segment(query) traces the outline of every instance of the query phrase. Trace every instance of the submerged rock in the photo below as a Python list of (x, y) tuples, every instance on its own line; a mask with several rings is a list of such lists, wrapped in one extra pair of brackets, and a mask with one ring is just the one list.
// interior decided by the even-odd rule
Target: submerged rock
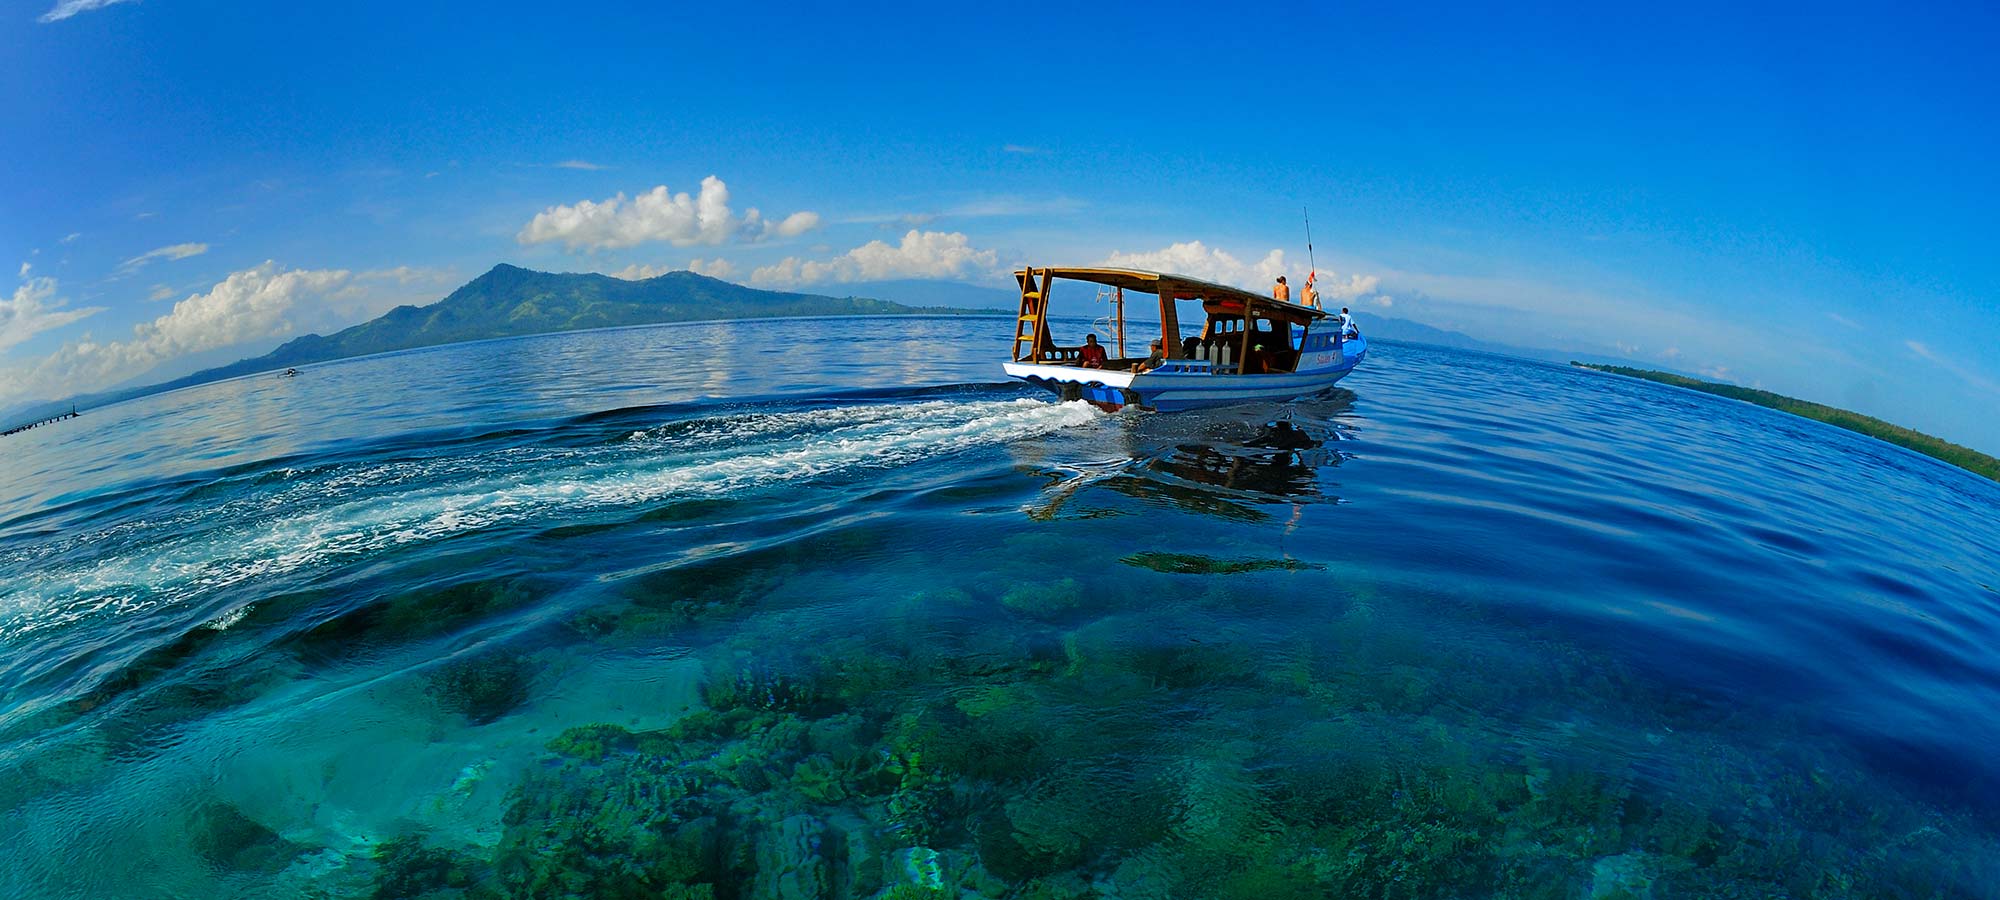
[(287, 867), (305, 848), (284, 838), (268, 827), (247, 817), (235, 805), (212, 801), (198, 809), (189, 831), (194, 850), (201, 858), (220, 868), (234, 871), (273, 874)]
[(529, 779), (518, 788), (505, 818), (506, 830), (496, 857), (500, 880), (512, 897), (560, 897), (655, 898), (676, 890), (683, 896), (697, 896), (704, 885), (731, 882), (744, 867), (723, 842), (723, 827), (703, 798), (703, 786), (669, 760), (636, 754), (615, 755), (601, 765), (566, 763)]
[(1323, 569), (1323, 565), (1291, 559), (1244, 559), (1230, 560), (1200, 555), (1146, 551), (1125, 556), (1120, 560), (1125, 564), (1157, 571), (1178, 574), (1234, 574), (1264, 570), (1276, 570), (1295, 571)]
[(426, 845), (419, 836), (406, 836), (378, 845), (373, 856), (379, 867), (372, 896), (376, 900), (398, 900), (421, 897), (498, 897), (485, 883), (491, 871), (482, 861), (468, 855)]
[(528, 699), (533, 672), (531, 663), (521, 655), (509, 653), (489, 653), (469, 659), (455, 661), (442, 666), (431, 675), (428, 691), (444, 708), (461, 714), (473, 725), (488, 724), (508, 714)]
[(785, 818), (759, 842), (756, 855), (757, 865), (752, 896), (769, 900), (820, 900), (831, 897), (830, 869), (823, 851), (827, 832), (825, 824), (810, 815), (799, 814)]
[(1018, 613), (1035, 618), (1055, 618), (1078, 608), (1084, 603), (1083, 588), (1074, 578), (1064, 578), (1054, 582), (1034, 582), (1017, 584), (1003, 594), (1000, 601), (1003, 606)]
[(1653, 897), (1654, 867), (1647, 853), (1629, 852), (1596, 860), (1591, 866), (1591, 879), (1587, 895), (1588, 900), (1649, 900)]

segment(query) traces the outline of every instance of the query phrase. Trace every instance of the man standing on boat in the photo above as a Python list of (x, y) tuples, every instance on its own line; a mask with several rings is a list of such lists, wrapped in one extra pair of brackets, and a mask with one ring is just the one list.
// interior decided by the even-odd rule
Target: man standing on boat
[(1276, 277), (1276, 282), (1272, 290), (1272, 295), (1273, 299), (1285, 302), (1289, 302), (1290, 298), (1290, 290), (1283, 275)]

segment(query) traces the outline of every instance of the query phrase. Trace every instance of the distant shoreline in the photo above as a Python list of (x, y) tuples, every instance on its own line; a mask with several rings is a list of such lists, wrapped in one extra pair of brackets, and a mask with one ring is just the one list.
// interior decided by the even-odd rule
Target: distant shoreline
[(21, 411), (38, 414), (45, 410), (78, 408), (96, 410), (133, 400), (209, 385), (263, 376), (293, 368), (305, 367), (432, 350), (459, 345), (567, 334), (671, 326), (694, 326), (759, 321), (863, 318), (873, 319), (972, 318), (1004, 318), (1013, 315), (1010, 310), (945, 307), (912, 307), (910, 312), (864, 312), (837, 314), (764, 316), (747, 316), (713, 319), (660, 321), (476, 338), (415, 346), (262, 368), (190, 381), (210, 370), (146, 386), (72, 397), (29, 405), (16, 410), (16, 419), (21, 419)]
[(1684, 388), (1734, 399), (1825, 423), (1914, 451), (1995, 481), (2000, 481), (2000, 460), (1972, 449), (1866, 415), (1761, 390), (1701, 380), (1666, 372), (1572, 361), (1572, 366)]
[(0, 409), (0, 416), (17, 421), (40, 420), (70, 407), (99, 408), (130, 399), (272, 371), (396, 351), (490, 339), (644, 325), (778, 318), (903, 315), (990, 317), (1010, 315), (1011, 309), (909, 304), (857, 296), (839, 297), (756, 289), (683, 270), (631, 282), (596, 273), (545, 273), (502, 263), (431, 304), (399, 306), (371, 320), (326, 335), (308, 334), (292, 339), (268, 353), (151, 384), (74, 395)]

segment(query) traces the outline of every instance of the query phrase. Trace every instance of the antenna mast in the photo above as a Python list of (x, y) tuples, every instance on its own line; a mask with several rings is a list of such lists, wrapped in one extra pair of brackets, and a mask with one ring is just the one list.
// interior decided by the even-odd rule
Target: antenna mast
[[(1309, 211), (1302, 205), (1302, 213), (1304, 216), (1306, 235), (1308, 244), (1309, 262), (1310, 271), (1312, 275), (1316, 275), (1316, 264), (1313, 258), (1313, 248), (1310, 227)], [(1309, 274), (1309, 281), (1311, 277)]]

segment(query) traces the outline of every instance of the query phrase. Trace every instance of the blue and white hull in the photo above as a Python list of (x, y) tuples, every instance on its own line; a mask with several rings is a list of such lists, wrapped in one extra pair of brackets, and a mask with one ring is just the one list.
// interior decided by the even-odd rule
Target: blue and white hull
[(1365, 339), (1357, 338), (1302, 353), (1296, 372), (1267, 374), (1217, 373), (1213, 364), (1203, 360), (1168, 360), (1159, 368), (1140, 374), (1117, 370), (1084, 369), (1073, 365), (1015, 362), (1004, 363), (1006, 374), (1049, 389), (1067, 399), (1081, 399), (1113, 408), (1131, 405), (1162, 411), (1178, 411), (1257, 401), (1283, 401), (1315, 395), (1332, 387), (1360, 363), (1368, 350)]

